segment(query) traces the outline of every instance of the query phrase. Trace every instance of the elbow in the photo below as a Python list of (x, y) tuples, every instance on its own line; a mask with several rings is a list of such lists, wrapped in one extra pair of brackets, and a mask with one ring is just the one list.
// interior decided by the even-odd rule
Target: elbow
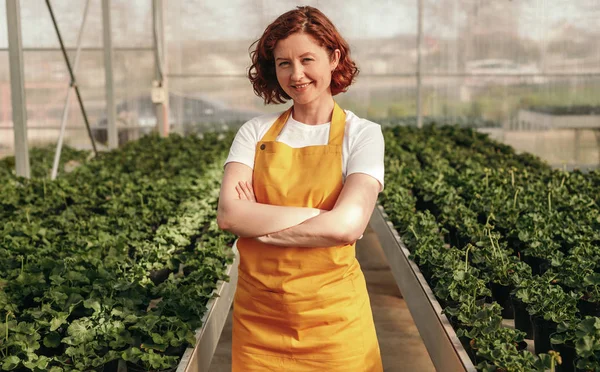
[(349, 231), (341, 235), (338, 240), (343, 245), (348, 245), (352, 244), (360, 238), (361, 234), (362, 233), (357, 233), (353, 231)]
[(364, 231), (366, 226), (365, 227), (364, 222), (362, 216), (363, 215), (362, 211), (347, 212), (340, 218), (336, 222), (336, 226), (334, 234), (336, 235), (335, 239), (339, 241), (339, 243), (345, 245), (352, 244), (360, 238)]
[(350, 224), (339, 230), (336, 234), (335, 238), (340, 245), (348, 245), (352, 244), (359, 239), (363, 232), (359, 227), (354, 225)]
[(219, 228), (219, 229), (227, 231), (230, 227), (230, 226), (224, 218), (225, 217), (217, 215), (217, 224)]
[(227, 219), (227, 214), (225, 210), (220, 206), (219, 206), (217, 211), (217, 215), (216, 220), (217, 218), (217, 224), (219, 228), (219, 229), (227, 231), (231, 228), (231, 224), (228, 218)]

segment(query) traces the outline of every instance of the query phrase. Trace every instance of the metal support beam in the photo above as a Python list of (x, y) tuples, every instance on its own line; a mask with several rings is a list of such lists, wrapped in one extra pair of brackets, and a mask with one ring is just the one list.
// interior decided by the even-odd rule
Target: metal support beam
[(163, 0), (152, 0), (153, 24), (153, 38), (155, 69), (155, 78), (152, 89), (152, 99), (155, 106), (155, 111), (157, 119), (157, 131), (164, 137), (168, 136), (170, 127), (169, 118), (169, 104), (168, 83), (166, 71), (166, 59), (164, 31)]
[(417, 64), (416, 68), (417, 92), (417, 114), (417, 127), (422, 129), (422, 43), (423, 21), (423, 0), (417, 0), (418, 6), (418, 19), (417, 42)]
[[(74, 88), (82, 114), (84, 121), (92, 146), (95, 156), (97, 153), (95, 142), (91, 132), (87, 114), (84, 106), (82, 97), (78, 88), (73, 69), (71, 66), (60, 31), (51, 5), (50, 0), (46, 0), (47, 7), (49, 11), (57, 36), (61, 49), (64, 59), (68, 69), (71, 81), (70, 86)], [(66, 119), (63, 115), (63, 120), (67, 120)]]
[(16, 172), (17, 176), (30, 178), (30, 170), (29, 153), (27, 137), (27, 117), (26, 102), (24, 82), (24, 62), (22, 50), (22, 45), (20, 9), (20, 0), (6, 0), (6, 13), (8, 34), (10, 75), (11, 85), (11, 93), (13, 124), (15, 151), (15, 158)]
[[(57, 143), (51, 175), (52, 180), (56, 179), (63, 143), (64, 135), (66, 127), (70, 104), (71, 93), (74, 89), (80, 98), (77, 87), (75, 84), (75, 80), (74, 76), (78, 68), (82, 42), (82, 38), (87, 18), (89, 7), (89, 0), (86, 0), (81, 27), (80, 28), (77, 40), (77, 49), (73, 66), (71, 84), (66, 95), (61, 124), (59, 138)], [(97, 152), (94, 139), (91, 133), (90, 127), (87, 119), (87, 115), (84, 114), (86, 125), (95, 155), (97, 155)], [(63, 43), (61, 42), (63, 53), (67, 61), (67, 66), (69, 66), (68, 61), (68, 57)], [(58, 28), (56, 28), (60, 40), (61, 40)], [(84, 113), (83, 105), (81, 105), (82, 111)]]
[(111, 19), (111, 14), (110, 10), (111, 0), (102, 0), (103, 32), (104, 59), (105, 71), (105, 87), (106, 95), (108, 143), (109, 149), (114, 149), (118, 147), (118, 136), (116, 122), (116, 114), (114, 88), (113, 61), (113, 57)]

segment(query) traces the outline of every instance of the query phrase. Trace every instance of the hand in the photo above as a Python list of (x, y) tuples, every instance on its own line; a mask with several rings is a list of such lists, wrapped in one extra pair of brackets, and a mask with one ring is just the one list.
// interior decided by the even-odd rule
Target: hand
[(256, 200), (253, 189), (252, 185), (249, 182), (245, 181), (240, 181), (236, 186), (236, 190), (241, 201), (242, 200), (247, 200), (252, 202), (256, 202)]
[(268, 244), (269, 242), (269, 237), (268, 235), (264, 235), (264, 236), (257, 237), (254, 239), (262, 243)]

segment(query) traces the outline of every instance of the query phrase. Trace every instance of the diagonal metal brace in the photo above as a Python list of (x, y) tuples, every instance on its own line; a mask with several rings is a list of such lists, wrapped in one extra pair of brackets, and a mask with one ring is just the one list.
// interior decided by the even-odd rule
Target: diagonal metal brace
[(70, 76), (71, 81), (70, 84), (75, 90), (76, 94), (86, 127), (93, 149), (95, 157), (98, 155), (96, 147), (95, 141), (92, 135), (88, 119), (78, 85), (77, 86), (76, 81), (62, 38), (49, 0), (45, 0), (58, 38), (60, 45)]

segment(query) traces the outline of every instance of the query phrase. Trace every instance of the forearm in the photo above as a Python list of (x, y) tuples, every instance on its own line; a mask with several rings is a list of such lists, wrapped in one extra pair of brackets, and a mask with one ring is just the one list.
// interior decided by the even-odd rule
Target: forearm
[(350, 244), (357, 239), (351, 231), (340, 214), (334, 211), (323, 213), (300, 224), (281, 231), (269, 234), (258, 239), (262, 242), (284, 247), (328, 247), (340, 245)]
[(228, 205), (219, 207), (218, 216), (218, 223), (221, 228), (241, 237), (258, 237), (284, 230), (302, 223), (321, 214), (321, 210), (314, 208), (292, 207), (270, 205), (247, 201), (248, 200), (232, 200)]

